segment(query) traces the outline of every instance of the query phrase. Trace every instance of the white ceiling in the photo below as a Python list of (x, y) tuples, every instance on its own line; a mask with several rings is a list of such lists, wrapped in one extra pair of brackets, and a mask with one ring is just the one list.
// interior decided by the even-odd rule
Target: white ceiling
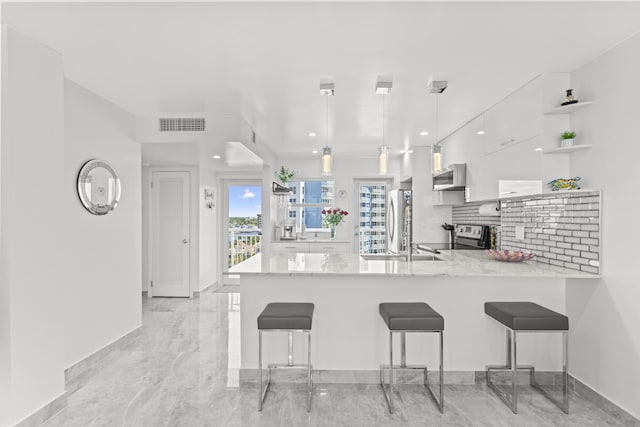
[[(64, 54), (65, 76), (139, 116), (177, 114), (242, 115), (276, 154), (311, 156), (311, 149), (323, 147), (326, 137), (325, 97), (319, 94), (319, 82), (335, 82), (336, 95), (330, 98), (329, 141), (336, 155), (373, 156), (382, 139), (382, 97), (373, 92), (378, 76), (392, 76), (394, 90), (387, 97), (386, 141), (396, 154), (412, 146), (432, 143), (436, 130), (435, 101), (439, 101), (438, 134), (443, 137), (541, 72), (572, 71), (640, 30), (640, 3), (584, 2), (485, 3), (437, 2), (372, 2), (342, 3), (336, 2), (260, 3), (3, 3), (3, 22)], [(431, 78), (449, 81), (449, 88), (441, 95), (429, 95), (425, 85)], [(198, 156), (209, 150), (198, 148), (191, 155)], [(431, 133), (426, 138), (418, 135), (423, 129)]]

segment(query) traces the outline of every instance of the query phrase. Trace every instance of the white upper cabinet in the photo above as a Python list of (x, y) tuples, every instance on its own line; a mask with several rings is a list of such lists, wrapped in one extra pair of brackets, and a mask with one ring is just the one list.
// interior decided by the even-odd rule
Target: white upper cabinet
[(484, 154), (490, 154), (530, 139), (542, 133), (542, 82), (539, 76), (485, 112), (485, 145)]

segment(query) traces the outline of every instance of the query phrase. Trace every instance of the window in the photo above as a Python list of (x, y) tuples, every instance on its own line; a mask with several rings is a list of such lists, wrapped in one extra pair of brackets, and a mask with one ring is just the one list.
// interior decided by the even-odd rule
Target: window
[(359, 223), (359, 245), (360, 253), (386, 253), (386, 195), (390, 182), (387, 180), (375, 180), (373, 181), (357, 181), (356, 183), (359, 196), (359, 211), (358, 215)]
[(322, 222), (322, 209), (329, 207), (333, 207), (334, 181), (312, 180), (305, 180), (303, 181), (291, 181), (287, 184), (291, 189), (293, 194), (300, 194), (300, 197), (290, 197), (289, 218), (296, 218), (296, 228), (301, 231), (303, 223), (306, 229), (321, 229), (326, 228)]

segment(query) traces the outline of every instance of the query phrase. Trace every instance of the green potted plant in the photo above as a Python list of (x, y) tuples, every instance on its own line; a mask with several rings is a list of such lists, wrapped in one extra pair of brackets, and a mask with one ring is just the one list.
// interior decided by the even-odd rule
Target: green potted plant
[(574, 138), (576, 137), (576, 133), (572, 131), (564, 131), (561, 136), (562, 140), (561, 141), (561, 147), (568, 147), (572, 146), (574, 142)]
[(286, 187), (288, 182), (295, 177), (295, 171), (292, 169), (287, 168), (283, 166), (282, 165), (277, 173), (276, 171), (276, 176), (280, 183)]

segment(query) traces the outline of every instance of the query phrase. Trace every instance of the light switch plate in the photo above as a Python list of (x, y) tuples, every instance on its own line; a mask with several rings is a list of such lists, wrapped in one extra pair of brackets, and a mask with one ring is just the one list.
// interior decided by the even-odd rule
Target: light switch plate
[(516, 226), (515, 229), (515, 239), (518, 240), (524, 240), (525, 238), (525, 230), (524, 226)]

